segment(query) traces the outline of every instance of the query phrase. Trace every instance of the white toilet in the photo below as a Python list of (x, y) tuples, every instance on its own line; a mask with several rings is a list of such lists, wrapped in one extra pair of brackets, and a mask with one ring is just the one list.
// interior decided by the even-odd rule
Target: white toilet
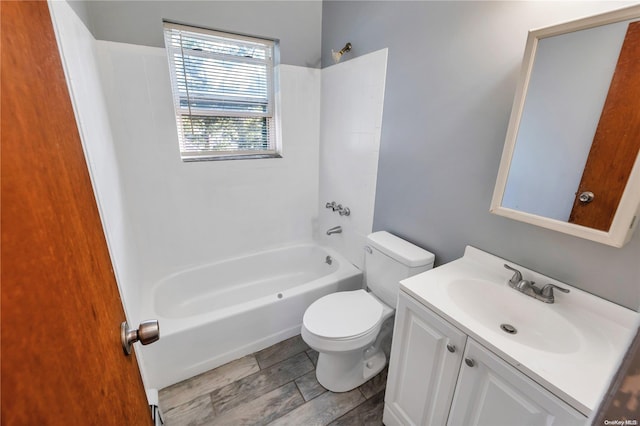
[[(304, 315), (301, 336), (310, 347), (319, 352), (316, 374), (319, 383), (327, 389), (334, 392), (344, 392), (358, 387), (383, 369), (386, 364), (386, 356), (380, 345), (384, 336), (380, 332), (384, 322), (393, 316), (397, 302), (399, 289), (399, 281), (433, 267), (434, 255), (385, 231), (371, 233), (367, 238), (365, 261), (365, 284), (371, 292), (362, 290), (339, 292), (322, 297), (309, 306)], [(385, 329), (392, 330), (389, 324)]]

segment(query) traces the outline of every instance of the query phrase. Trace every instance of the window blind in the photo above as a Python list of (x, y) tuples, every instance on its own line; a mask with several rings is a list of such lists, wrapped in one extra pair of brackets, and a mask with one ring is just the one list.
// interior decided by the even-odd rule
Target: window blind
[(274, 41), (212, 31), (165, 22), (164, 26), (166, 50), (168, 55), (181, 155), (184, 160), (245, 156), (276, 156), (274, 108)]

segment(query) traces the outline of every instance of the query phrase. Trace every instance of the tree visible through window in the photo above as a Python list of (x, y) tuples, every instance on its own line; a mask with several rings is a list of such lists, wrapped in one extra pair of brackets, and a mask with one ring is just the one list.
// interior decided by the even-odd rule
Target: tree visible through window
[(274, 60), (276, 45), (274, 41), (206, 30), (165, 22), (165, 42), (168, 54), (181, 155), (183, 160), (193, 160), (255, 157), (272, 157), (279, 156), (276, 141), (276, 123), (274, 99)]

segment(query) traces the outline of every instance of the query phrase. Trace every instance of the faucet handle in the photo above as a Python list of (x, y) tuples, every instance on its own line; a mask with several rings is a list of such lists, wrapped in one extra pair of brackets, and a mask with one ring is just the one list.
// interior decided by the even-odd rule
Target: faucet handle
[(518, 285), (523, 279), (522, 273), (518, 270), (506, 264), (503, 264), (505, 268), (514, 272), (514, 274), (512, 277), (509, 281), (512, 286)]
[(550, 283), (551, 284), (547, 284), (542, 288), (541, 293), (541, 295), (547, 297), (553, 297), (553, 290), (554, 288), (564, 293), (568, 293), (571, 291), (568, 289), (566, 289)]
[(329, 209), (329, 208), (333, 210), (331, 211), (336, 211), (338, 208), (338, 204), (334, 201), (330, 202), (328, 202), (325, 204), (325, 208)]
[(338, 205), (338, 211), (340, 216), (349, 216), (350, 214), (351, 213), (349, 208), (347, 207), (343, 207), (342, 205)]

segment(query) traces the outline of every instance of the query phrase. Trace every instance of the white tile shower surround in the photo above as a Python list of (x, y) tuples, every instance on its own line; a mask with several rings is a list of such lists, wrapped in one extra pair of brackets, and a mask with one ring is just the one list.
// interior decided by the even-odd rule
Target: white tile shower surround
[[(364, 253), (362, 248), (365, 244), (366, 236), (372, 232), (381, 131), (388, 50), (384, 49), (322, 69), (322, 84), (320, 138), (320, 186), (319, 239), (342, 253), (354, 264), (363, 269)], [(351, 211), (351, 216), (341, 216), (323, 207), (326, 201), (335, 201), (349, 207)], [(338, 225), (342, 226), (344, 233), (326, 236), (326, 229)]]
[(164, 413), (164, 419), (167, 426), (199, 425), (317, 425), (347, 426), (362, 425), (372, 426), (381, 425), (387, 374), (386, 369), (361, 386), (349, 392), (335, 393), (328, 391), (319, 384), (315, 376), (315, 366), (318, 354), (307, 346), (299, 335), (260, 351), (236, 360), (195, 377), (163, 389), (159, 393), (160, 405)]
[(188, 267), (252, 251), (257, 247), (272, 247), (288, 242), (309, 240), (312, 232), (312, 218), (317, 215), (318, 183), (319, 97), (319, 70), (283, 65), (279, 67), (281, 81), (279, 95), (281, 99), (282, 119), (283, 159), (273, 159), (202, 162), (185, 163), (179, 159), (174, 112), (165, 49), (110, 42), (98, 41), (100, 65), (122, 179), (127, 183), (125, 194), (131, 222), (135, 224), (134, 239), (143, 245), (140, 259), (144, 282), (148, 285), (169, 274)]

